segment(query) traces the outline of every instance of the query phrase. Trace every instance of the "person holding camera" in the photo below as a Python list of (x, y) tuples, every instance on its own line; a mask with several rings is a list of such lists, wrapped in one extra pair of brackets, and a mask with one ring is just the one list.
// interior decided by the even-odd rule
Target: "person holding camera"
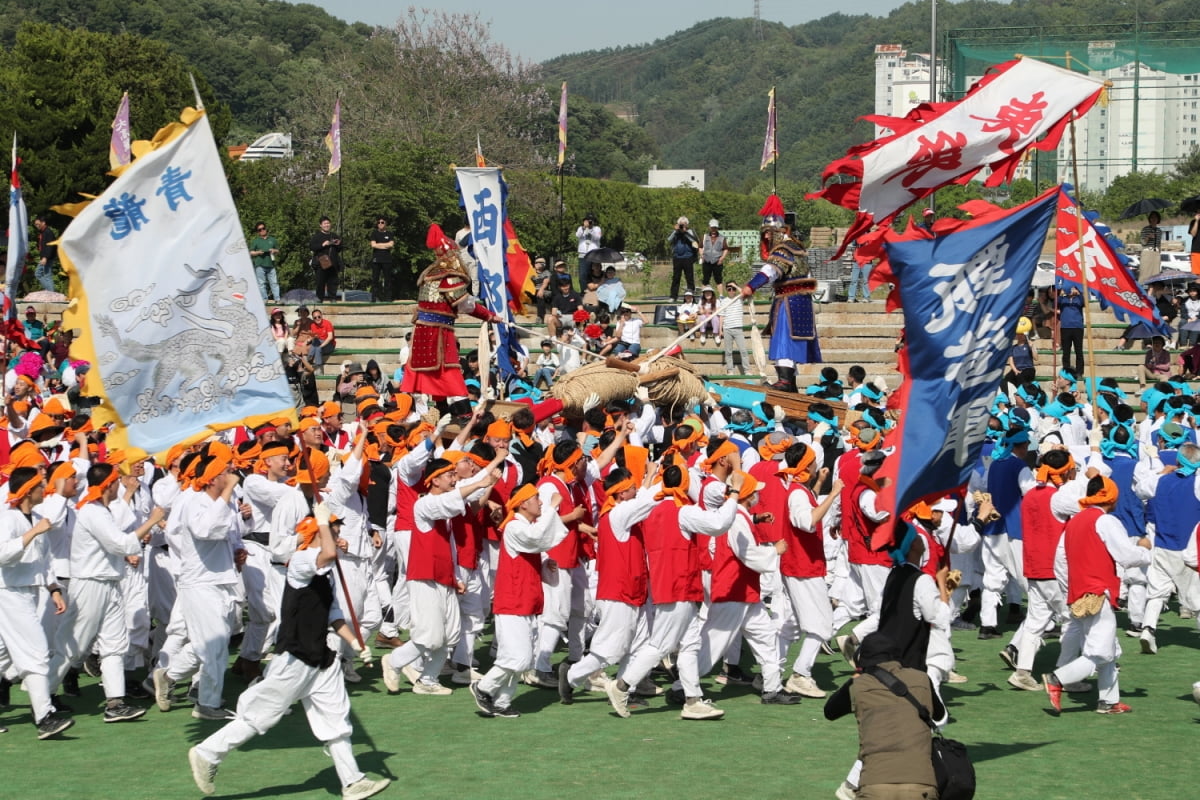
[[(1064, 367), (1073, 367), (1075, 375), (1083, 375), (1084, 299), (1078, 287), (1070, 286), (1060, 291), (1057, 302), (1058, 329), (1062, 348), (1062, 363)], [(1072, 350), (1075, 357), (1072, 363)]]
[(311, 347), (312, 335), (306, 331), (297, 336), (294, 347), (284, 355), (285, 376), (297, 399), (299, 407), (319, 405), (319, 396), (316, 383), (315, 368), (308, 354)]
[(342, 243), (341, 237), (332, 232), (332, 222), (328, 216), (323, 216), (320, 220), (318, 232), (310, 239), (310, 249), (312, 253), (311, 265), (314, 275), (314, 288), (319, 302), (337, 301), (337, 291), (338, 275), (342, 265), (341, 251)]
[(670, 294), (673, 302), (679, 303), (679, 289), (682, 275), (686, 274), (687, 289), (694, 294), (695, 287), (694, 267), (700, 251), (700, 243), (694, 232), (690, 231), (688, 218), (681, 216), (667, 239), (667, 245), (672, 257), (673, 271)]
[(579, 270), (581, 291), (587, 285), (588, 266), (585, 262), (586, 255), (601, 246), (602, 229), (597, 223), (594, 215), (589, 212), (583, 219), (575, 234), (578, 242)]

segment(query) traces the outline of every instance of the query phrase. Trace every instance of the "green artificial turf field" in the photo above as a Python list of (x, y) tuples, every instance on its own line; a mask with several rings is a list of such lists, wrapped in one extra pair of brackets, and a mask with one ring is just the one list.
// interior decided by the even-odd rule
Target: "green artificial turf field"
[[(821, 701), (807, 699), (793, 707), (764, 707), (747, 687), (706, 684), (708, 695), (728, 712), (722, 721), (686, 722), (660, 698), (628, 720), (616, 718), (602, 694), (584, 694), (570, 707), (559, 705), (556, 693), (523, 686), (515, 702), (521, 719), (481, 719), (465, 687), (446, 697), (387, 695), (377, 668), (352, 690), (355, 750), (364, 771), (394, 779), (382, 798), (705, 798), (830, 798), (856, 756), (857, 740), (854, 720), (824, 721)], [(1050, 717), (1045, 694), (1013, 690), (1005, 682), (1008, 672), (996, 655), (1008, 638), (980, 642), (972, 632), (954, 634), (960, 671), (970, 682), (943, 688), (954, 719), (946, 734), (966, 743), (976, 764), (981, 799), (1181, 798), (1194, 796), (1196, 775), (1179, 757), (1194, 748), (1200, 711), (1191, 698), (1191, 683), (1200, 678), (1195, 625), (1172, 614), (1163, 615), (1157, 656), (1140, 655), (1136, 640), (1121, 635), (1122, 695), (1134, 713), (1112, 717), (1094, 714), (1095, 694), (1070, 697), (1060, 718)], [(71, 700), (78, 723), (58, 740), (36, 741), (23, 694), (14, 686), (12, 708), (0, 711), (0, 721), (12, 730), (0, 737), (0, 798), (68, 797), (74, 800), (199, 798), (190, 775), (185, 751), (221, 724), (193, 720), (186, 705), (164, 714), (152, 709), (141, 721), (104, 725), (95, 706), (103, 699), (97, 680), (83, 677), (83, 697)], [(302, 710), (298, 707), (273, 730), (230, 755), (216, 779), (218, 798), (326, 798), (339, 796), (333, 765), (310, 735)], [(820, 657), (815, 675), (820, 684), (830, 688), (850, 674), (840, 658)], [(1051, 668), (1059, 647), (1054, 641), (1038, 656), (1037, 671)], [(231, 702), (244, 684), (230, 675), (225, 692)]]

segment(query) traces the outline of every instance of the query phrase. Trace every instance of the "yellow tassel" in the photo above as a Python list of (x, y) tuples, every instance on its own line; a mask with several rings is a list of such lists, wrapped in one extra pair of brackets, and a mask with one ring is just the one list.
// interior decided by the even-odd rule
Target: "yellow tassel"
[(1106, 85), (1101, 91), (1098, 100), (1098, 102), (1101, 108), (1107, 108), (1109, 104), (1110, 100), (1108, 87)]

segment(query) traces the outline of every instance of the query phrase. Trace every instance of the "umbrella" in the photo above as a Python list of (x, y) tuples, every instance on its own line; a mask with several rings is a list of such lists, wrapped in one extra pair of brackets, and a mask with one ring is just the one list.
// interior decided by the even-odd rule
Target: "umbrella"
[(285, 293), (282, 298), (285, 303), (290, 304), (300, 304), (316, 302), (317, 296), (314, 291), (306, 289), (294, 289)]
[(1164, 270), (1158, 274), (1144, 281), (1145, 285), (1160, 283), (1189, 283), (1197, 277), (1192, 273), (1173, 270)]
[(1191, 215), (1200, 212), (1200, 194), (1184, 199), (1180, 204), (1180, 208), (1183, 213)]
[(61, 293), (54, 291), (39, 290), (29, 293), (21, 302), (67, 302), (67, 296)]
[(1145, 215), (1157, 210), (1173, 207), (1175, 203), (1171, 201), (1159, 198), (1147, 198), (1134, 203), (1123, 211), (1119, 218), (1121, 220), (1127, 219), (1138, 216)]
[(582, 259), (583, 263), (612, 264), (623, 263), (625, 260), (623, 253), (612, 248), (603, 247), (590, 250)]
[(1137, 322), (1128, 327), (1122, 335), (1123, 338), (1129, 341), (1151, 339), (1155, 336), (1163, 335), (1161, 331), (1154, 330), (1144, 322)]
[(1038, 267), (1035, 271), (1031, 284), (1033, 288), (1040, 288), (1052, 286), (1055, 281), (1055, 270)]

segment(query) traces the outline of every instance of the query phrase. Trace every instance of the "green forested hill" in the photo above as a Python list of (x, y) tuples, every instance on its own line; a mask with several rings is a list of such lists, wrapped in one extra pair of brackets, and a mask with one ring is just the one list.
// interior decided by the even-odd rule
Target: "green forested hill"
[[(556, 58), (542, 65), (548, 79), (568, 81), (572, 91), (632, 115), (660, 149), (662, 167), (706, 169), (717, 186), (745, 187), (747, 179), (756, 180), (765, 129), (767, 93), (772, 84), (778, 88), (780, 177), (807, 183), (818, 181), (821, 169), (852, 145), (870, 138), (871, 126), (854, 120), (874, 110), (874, 45), (899, 42), (912, 51), (929, 52), (930, 2), (905, 4), (885, 18), (836, 14), (795, 27), (763, 23), (761, 40), (756, 37), (751, 19), (717, 19), (703, 22), (644, 46), (593, 51)], [(1051, 30), (1077, 24), (1133, 22), (1136, 4), (1141, 21), (1197, 19), (1200, 9), (1193, 0), (1140, 0), (1138, 4), (1113, 0), (1016, 0), (1011, 3), (968, 0), (938, 3), (938, 31), (963, 28), (1041, 26)]]

